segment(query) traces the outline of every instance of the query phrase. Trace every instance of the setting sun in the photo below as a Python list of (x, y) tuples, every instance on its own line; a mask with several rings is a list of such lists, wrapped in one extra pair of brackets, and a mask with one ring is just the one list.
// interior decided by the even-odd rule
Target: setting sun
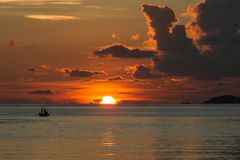
[(99, 103), (102, 104), (116, 104), (116, 102), (115, 98), (114, 98), (111, 96), (104, 96), (101, 102)]

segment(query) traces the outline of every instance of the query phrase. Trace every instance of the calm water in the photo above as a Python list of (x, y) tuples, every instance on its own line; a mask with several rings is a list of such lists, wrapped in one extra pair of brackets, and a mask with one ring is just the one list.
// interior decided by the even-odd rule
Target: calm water
[(27, 105), (0, 105), (0, 159), (3, 160), (166, 160), (196, 160), (201, 159), (234, 160), (240, 159), (240, 105), (211, 105), (207, 106), (197, 105), (171, 105), (159, 106), (106, 108), (102, 107), (48, 106), (48, 109), (52, 116), (45, 118), (40, 118), (36, 114), (40, 109), (38, 105), (33, 106)]

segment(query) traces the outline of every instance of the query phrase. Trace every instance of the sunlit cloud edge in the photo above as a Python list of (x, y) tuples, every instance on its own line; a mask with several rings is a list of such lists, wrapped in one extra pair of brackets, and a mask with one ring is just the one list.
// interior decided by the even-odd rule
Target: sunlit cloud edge
[(57, 21), (66, 20), (76, 20), (81, 18), (73, 16), (59, 15), (42, 15), (38, 14), (40, 15), (27, 15), (24, 17), (29, 19), (44, 20)]

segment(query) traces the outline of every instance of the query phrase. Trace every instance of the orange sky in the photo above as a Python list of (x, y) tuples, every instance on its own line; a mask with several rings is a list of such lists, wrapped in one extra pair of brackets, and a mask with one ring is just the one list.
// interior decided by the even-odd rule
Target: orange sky
[(114, 97), (119, 101), (144, 101), (164, 103), (177, 103), (185, 101), (201, 102), (213, 96), (224, 94), (240, 94), (237, 88), (239, 77), (225, 77), (218, 80), (210, 81), (195, 80), (190, 77), (173, 75), (167, 76), (161, 72), (161, 78), (155, 78), (143, 79), (134, 77), (133, 73), (137, 70), (137, 65), (149, 66), (153, 66), (153, 60), (151, 58), (126, 58), (126, 59), (110, 57), (100, 58), (93, 55), (94, 51), (100, 50), (107, 46), (114, 44), (123, 44), (133, 50), (136, 48), (149, 51), (156, 50), (153, 46), (149, 46), (146, 42), (152, 37), (149, 34), (149, 28), (146, 23), (146, 18), (142, 11), (142, 4), (167, 5), (173, 9), (178, 19), (178, 24), (186, 24), (191, 21), (191, 17), (185, 14), (188, 6), (199, 1), (197, 0), (130, 0), (113, 1), (107, 0), (71, 0), (67, 1), (63, 0), (0, 0), (0, 57), (0, 102), (5, 103), (18, 102), (23, 103), (28, 102), (41, 103), (45, 102), (56, 103), (89, 103), (94, 99), (100, 99), (106, 95), (110, 95)]

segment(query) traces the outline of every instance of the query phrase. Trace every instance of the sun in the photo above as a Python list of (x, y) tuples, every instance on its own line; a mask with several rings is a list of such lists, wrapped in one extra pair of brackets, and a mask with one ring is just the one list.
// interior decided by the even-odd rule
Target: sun
[(115, 98), (114, 98), (111, 96), (105, 96), (101, 99), (103, 100), (99, 103), (102, 104), (116, 104), (116, 102)]

